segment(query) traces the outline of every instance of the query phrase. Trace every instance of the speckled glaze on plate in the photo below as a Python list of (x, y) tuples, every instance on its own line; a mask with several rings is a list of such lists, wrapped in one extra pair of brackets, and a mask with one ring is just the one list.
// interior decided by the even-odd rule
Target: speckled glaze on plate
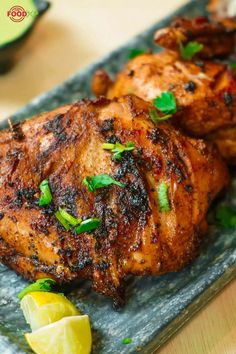
[[(120, 312), (115, 312), (109, 300), (91, 291), (89, 283), (83, 282), (75, 289), (69, 293), (69, 298), (85, 313), (90, 315), (93, 327), (93, 354), (111, 354), (152, 353), (158, 348), (221, 289), (236, 275), (236, 230), (223, 230), (213, 223), (210, 227), (207, 238), (201, 249), (199, 257), (181, 272), (154, 278), (150, 277), (130, 279), (127, 291), (127, 306)], [(173, 14), (149, 29), (106, 57), (81, 71), (51, 91), (35, 99), (11, 118), (15, 122), (27, 118), (37, 113), (51, 109), (67, 102), (73, 102), (87, 96), (91, 96), (90, 85), (91, 76), (96, 68), (103, 67), (112, 74), (116, 73), (126, 61), (129, 49), (134, 47), (151, 48), (157, 51), (153, 44), (153, 34), (156, 29), (167, 25)], [(21, 277), (5, 267), (0, 265), (0, 354), (20, 354), (31, 353), (22, 335), (29, 330), (23, 318), (17, 298), (17, 293), (23, 288), (26, 283)], [(197, 16), (204, 14), (206, 1), (190, 2), (173, 15)], [(236, 206), (236, 199), (231, 198), (236, 194), (236, 173), (231, 188), (225, 198), (225, 202)], [(131, 344), (127, 345), (122, 344), (122, 339), (130, 336), (133, 340)], [(1, 128), (7, 125), (7, 120), (1, 124)]]

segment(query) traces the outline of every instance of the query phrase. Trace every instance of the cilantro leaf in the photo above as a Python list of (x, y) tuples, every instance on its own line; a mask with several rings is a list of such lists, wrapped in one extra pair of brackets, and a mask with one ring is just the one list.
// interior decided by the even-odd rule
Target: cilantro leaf
[(37, 282), (31, 284), (24, 289), (18, 294), (18, 298), (21, 300), (26, 294), (33, 292), (49, 292), (53, 290), (53, 289), (56, 285), (56, 281), (50, 278), (43, 278), (45, 279), (40, 279), (36, 281)]
[(128, 142), (124, 145), (123, 145), (119, 143), (111, 144), (107, 143), (103, 144), (103, 149), (107, 150), (111, 150), (114, 154), (112, 159), (115, 160), (120, 160), (122, 156), (121, 156), (123, 152), (128, 151), (132, 151), (135, 147), (135, 143), (130, 141), (131, 142)]
[(115, 180), (108, 174), (100, 174), (102, 175), (98, 175), (91, 177), (87, 177), (83, 180), (83, 184), (87, 187), (90, 192), (94, 192), (97, 189), (109, 186), (113, 184), (114, 184), (120, 187), (125, 187), (125, 185)]
[(128, 345), (126, 344), (131, 344), (132, 342), (132, 338), (126, 337), (128, 338), (124, 338), (122, 341), (123, 344)]
[(161, 213), (162, 212), (169, 212), (171, 210), (168, 197), (168, 192), (169, 186), (164, 182), (163, 182), (159, 184), (158, 189), (158, 200)]
[(232, 69), (236, 69), (236, 63), (232, 63), (234, 62), (230, 63), (229, 65)]
[(128, 55), (128, 59), (132, 59), (136, 57), (145, 53), (145, 50), (143, 49), (138, 48), (135, 48), (131, 49)]
[(236, 227), (236, 210), (226, 206), (221, 205), (217, 207), (216, 212), (216, 218), (219, 222), (222, 227), (227, 228), (231, 228)]
[(167, 120), (173, 116), (171, 114), (160, 117), (157, 112), (156, 109), (149, 109), (149, 113), (150, 117), (154, 124), (158, 124), (156, 123)]
[(153, 101), (154, 106), (159, 109), (162, 113), (167, 114), (167, 115), (176, 113), (177, 109), (176, 101), (175, 97), (173, 93), (169, 91), (165, 91), (167, 92), (162, 92), (161, 96), (155, 98)]
[(195, 54), (196, 54), (202, 50), (204, 46), (201, 43), (189, 41), (185, 46), (181, 43), (180, 44), (180, 53), (183, 59), (187, 60), (191, 60)]

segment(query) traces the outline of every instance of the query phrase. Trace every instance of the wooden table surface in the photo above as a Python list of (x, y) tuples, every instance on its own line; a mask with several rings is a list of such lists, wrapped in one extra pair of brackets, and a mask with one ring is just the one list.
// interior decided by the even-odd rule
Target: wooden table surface
[[(76, 71), (125, 42), (131, 37), (157, 21), (187, 1), (180, 0), (65, 0), (51, 0), (52, 7), (42, 20), (29, 40), (25, 50), (18, 63), (10, 73), (0, 77), (0, 119), (4, 118), (23, 106), (35, 96), (44, 92), (66, 79)], [(158, 353), (162, 354), (236, 354), (236, 280), (227, 287), (166, 344)]]

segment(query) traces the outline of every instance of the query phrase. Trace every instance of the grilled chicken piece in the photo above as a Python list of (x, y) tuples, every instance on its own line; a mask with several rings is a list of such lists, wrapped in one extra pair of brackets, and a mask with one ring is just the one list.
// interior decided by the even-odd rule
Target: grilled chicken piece
[(178, 18), (173, 21), (169, 27), (158, 30), (155, 35), (155, 42), (162, 47), (179, 52), (181, 42), (184, 45), (191, 41), (200, 43), (204, 45), (203, 49), (197, 54), (197, 57), (207, 58), (227, 56), (234, 52), (235, 48), (235, 39), (236, 27), (234, 28), (227, 27), (222, 23), (216, 23), (210, 22), (205, 18), (198, 18), (189, 20), (184, 18)]
[[(96, 101), (85, 101), (69, 106), (65, 106), (38, 116), (19, 125), (10, 130), (0, 131), (0, 236), (0, 260), (28, 279), (35, 279), (47, 276), (52, 277), (61, 283), (74, 281), (79, 278), (90, 279), (95, 290), (110, 297), (119, 305), (123, 301), (122, 281), (126, 275), (155, 275), (180, 270), (196, 255), (199, 243), (207, 228), (205, 216), (210, 203), (215, 197), (229, 182), (228, 170), (213, 147), (200, 140), (191, 139), (174, 130), (168, 123), (160, 123), (156, 128), (148, 115), (151, 105), (136, 96), (129, 95), (112, 101), (102, 98)], [(94, 231), (77, 235), (74, 230), (66, 231), (53, 215), (59, 207), (64, 207), (72, 216), (85, 218), (92, 217), (102, 218), (101, 226)], [(90, 192), (82, 182), (85, 177), (103, 174), (109, 174), (126, 186), (122, 187), (115, 185)], [(113, 161), (111, 152), (103, 149), (102, 143), (118, 141), (124, 143), (132, 140), (135, 144), (134, 151), (123, 153), (120, 161)], [(44, 207), (38, 207), (39, 183), (48, 178), (53, 197), (53, 203)], [(157, 187), (164, 182), (168, 188), (168, 198), (171, 211), (161, 212), (158, 204)]]
[[(177, 103), (178, 111), (171, 120), (177, 127), (181, 127), (188, 134), (197, 137), (207, 137), (212, 134), (211, 139), (212, 141), (215, 132), (220, 133), (226, 130), (231, 134), (231, 129), (235, 132), (236, 124), (236, 77), (235, 70), (228, 68), (223, 64), (210, 61), (186, 61), (180, 60), (175, 52), (166, 51), (156, 54), (145, 54), (138, 56), (127, 63), (123, 70), (119, 73), (115, 82), (108, 85), (106, 94), (108, 98), (118, 97), (131, 91), (140, 97), (148, 101), (151, 101), (165, 91), (171, 91), (175, 95)], [(223, 147), (227, 142), (222, 140), (219, 145), (220, 151), (229, 163), (235, 162), (236, 158), (234, 143), (232, 144), (233, 150)], [(100, 94), (100, 86), (104, 88), (104, 81), (108, 82), (105, 73), (102, 75), (100, 70), (99, 76), (96, 72), (93, 81), (93, 89), (96, 94)]]

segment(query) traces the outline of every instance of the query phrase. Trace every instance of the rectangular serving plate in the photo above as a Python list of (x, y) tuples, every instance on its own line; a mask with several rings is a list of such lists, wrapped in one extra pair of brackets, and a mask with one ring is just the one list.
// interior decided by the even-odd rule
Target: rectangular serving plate
[[(188, 320), (236, 275), (236, 230), (223, 230), (213, 223), (210, 227), (208, 234), (201, 249), (199, 257), (181, 272), (157, 277), (134, 278), (129, 281), (127, 292), (128, 303), (121, 312), (113, 311), (111, 301), (93, 292), (92, 293), (89, 282), (82, 282), (77, 288), (70, 292), (69, 297), (80, 309), (82, 313), (88, 313), (91, 318), (93, 329), (93, 354), (106, 354), (153, 353)], [(92, 73), (98, 68), (103, 68), (113, 75), (120, 69), (127, 60), (127, 54), (131, 48), (151, 48), (156, 52), (157, 48), (153, 45), (153, 35), (156, 29), (166, 26), (174, 16), (178, 15), (190, 17), (201, 16), (205, 14), (206, 1), (202, 0), (189, 3), (167, 18), (153, 26), (104, 58), (89, 66), (49, 92), (35, 99), (11, 118), (12, 122), (17, 122), (41, 112), (49, 110), (65, 103), (77, 101), (85, 97), (92, 97), (90, 86)], [(29, 330), (20, 311), (17, 293), (27, 284), (22, 278), (4, 266), (0, 264), (0, 354), (20, 354), (31, 353), (22, 335)], [(236, 174), (234, 174), (232, 186), (225, 198), (225, 202), (236, 206), (236, 199), (232, 199), (236, 192)], [(128, 345), (122, 345), (122, 339), (126, 337), (131, 337), (133, 341)], [(7, 126), (7, 119), (0, 124), (1, 129)]]

